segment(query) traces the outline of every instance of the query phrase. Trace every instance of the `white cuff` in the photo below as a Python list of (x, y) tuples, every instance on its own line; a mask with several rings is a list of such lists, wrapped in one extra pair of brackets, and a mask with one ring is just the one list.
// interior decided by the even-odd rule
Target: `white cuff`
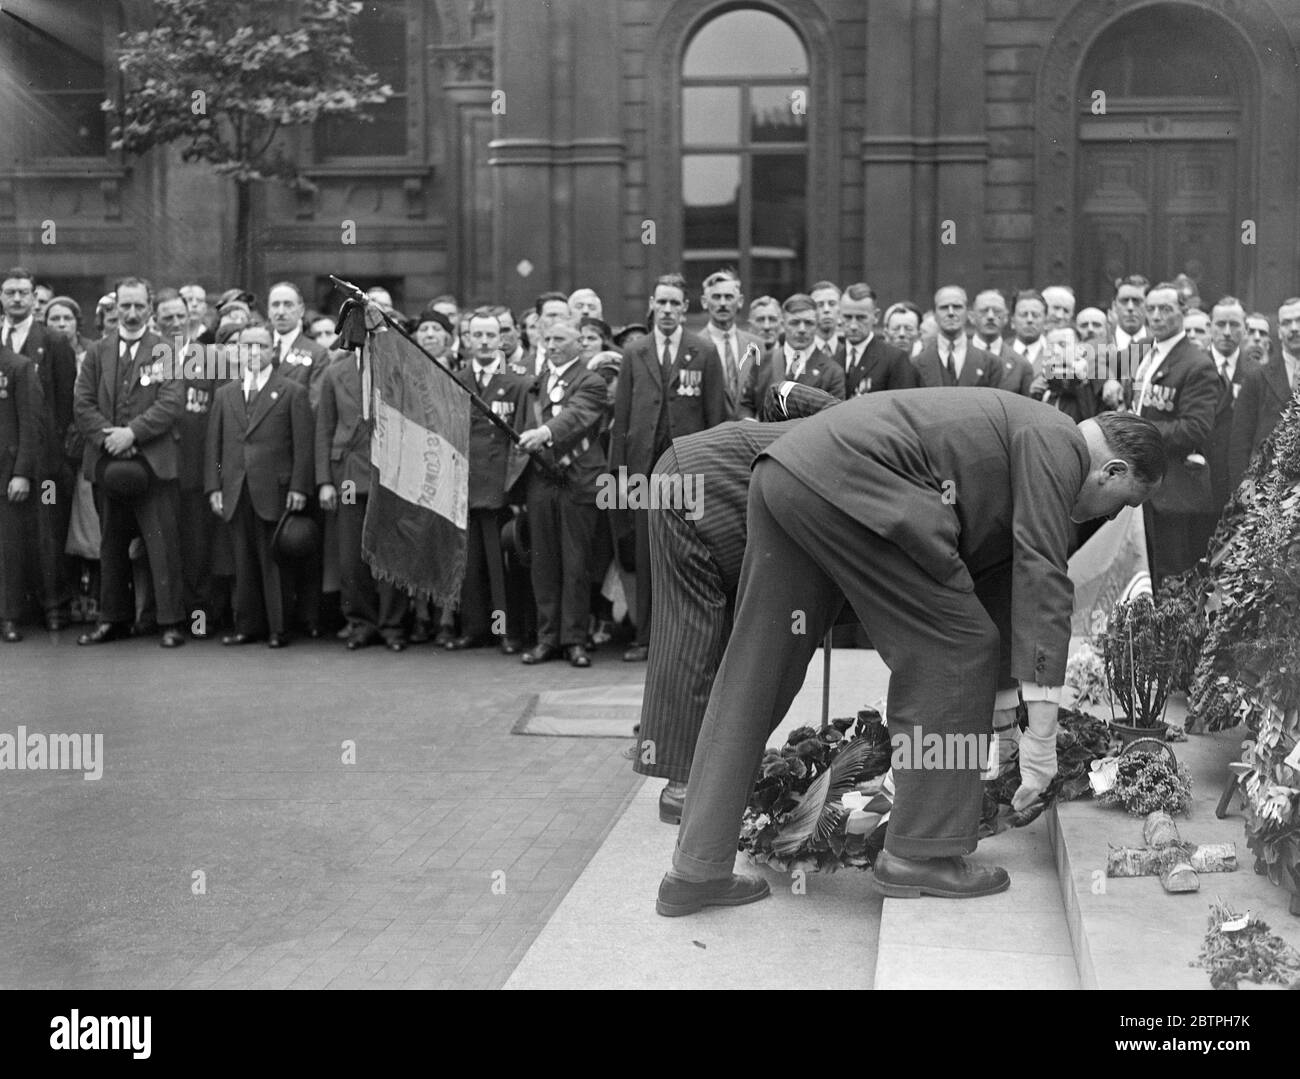
[(1021, 682), (1020, 691), (1022, 697), (1026, 702), (1033, 701), (1045, 701), (1060, 705), (1062, 686), (1047, 686), (1031, 682)]

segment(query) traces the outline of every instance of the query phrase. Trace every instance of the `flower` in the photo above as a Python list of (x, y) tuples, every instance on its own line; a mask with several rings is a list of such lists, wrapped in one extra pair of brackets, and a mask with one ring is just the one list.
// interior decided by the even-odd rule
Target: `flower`
[(783, 759), (778, 756), (778, 758), (765, 764), (762, 769), (762, 774), (763, 778), (781, 777), (790, 774), (790, 765)]
[(833, 726), (829, 725), (821, 728), (817, 735), (818, 740), (827, 745), (833, 745), (843, 740), (843, 736), (842, 732)]
[(787, 738), (787, 744), (791, 745), (795, 745), (807, 739), (815, 738), (817, 733), (812, 727), (804, 726), (793, 730)]

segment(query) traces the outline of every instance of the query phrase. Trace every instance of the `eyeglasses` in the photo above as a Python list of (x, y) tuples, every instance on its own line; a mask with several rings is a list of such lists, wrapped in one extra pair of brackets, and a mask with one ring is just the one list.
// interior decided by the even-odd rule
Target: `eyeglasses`
[(0, 291), (0, 295), (7, 297), (24, 297), (33, 295), (33, 289), (6, 288)]

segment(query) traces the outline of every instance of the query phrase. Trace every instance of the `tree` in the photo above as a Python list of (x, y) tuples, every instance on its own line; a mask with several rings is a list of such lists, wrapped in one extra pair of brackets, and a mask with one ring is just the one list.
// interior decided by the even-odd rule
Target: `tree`
[(354, 57), (349, 25), (363, 5), (339, 0), (153, 0), (159, 18), (152, 29), (120, 34), (119, 66), (125, 85), (121, 106), (107, 100), (102, 108), (118, 117), (111, 134), (113, 149), (138, 155), (159, 146), (180, 142), (183, 161), (209, 161), (217, 173), (232, 177), (236, 192), (236, 260), (239, 285), (253, 285), (251, 218), (252, 184), (272, 180), (295, 185), (303, 183), (295, 160), (285, 155), (279, 133), (290, 127), (312, 124), (324, 117), (366, 120), (365, 106), (385, 102), (394, 93)]

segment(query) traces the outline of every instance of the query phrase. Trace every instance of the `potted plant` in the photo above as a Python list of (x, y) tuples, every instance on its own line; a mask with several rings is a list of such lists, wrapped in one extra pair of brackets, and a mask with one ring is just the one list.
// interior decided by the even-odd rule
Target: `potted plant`
[[(1158, 606), (1145, 594), (1116, 604), (1101, 637), (1102, 654), (1111, 698), (1112, 726), (1125, 745), (1140, 737), (1165, 738), (1168, 729), (1163, 720), (1169, 696), (1176, 678), (1185, 631), (1179, 614), (1170, 608)], [(1123, 713), (1117, 717), (1114, 710), (1117, 701)]]

